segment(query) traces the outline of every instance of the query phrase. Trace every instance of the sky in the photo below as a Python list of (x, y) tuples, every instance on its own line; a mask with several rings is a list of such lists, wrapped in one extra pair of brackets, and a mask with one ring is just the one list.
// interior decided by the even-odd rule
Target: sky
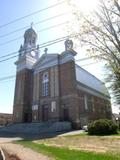
[[(61, 37), (67, 36), (67, 22), (70, 20), (71, 16), (70, 12), (68, 8), (66, 8), (66, 2), (62, 4), (63, 0), (11, 0), (13, 1), (7, 0), (3, 0), (5, 1), (0, 0), (0, 75), (0, 79), (16, 74), (16, 67), (14, 63), (17, 61), (17, 57), (11, 59), (3, 62), (1, 60), (6, 59), (1, 57), (14, 52), (18, 51), (21, 44), (23, 44), (23, 37), (25, 30), (29, 28), (33, 21), (33, 26), (38, 36), (37, 44), (41, 44)], [(13, 104), (15, 84), (15, 78), (1, 81), (0, 82), (0, 113), (12, 113), (13, 109)], [(96, 63), (88, 66), (87, 64), (93, 62), (89, 60), (87, 61), (77, 63), (101, 80), (103, 80), (104, 70), (103, 63)], [(96, 0), (88, 1), (90, 0), (74, 0), (80, 7), (82, 9), (86, 12), (90, 9), (96, 7)], [(58, 43), (48, 47), (48, 53), (61, 53), (64, 49), (64, 41), (59, 43)], [(79, 59), (85, 57), (85, 49), (77, 48), (78, 56), (77, 54), (76, 59)], [(44, 47), (39, 51), (41, 56), (44, 52)], [(25, 17), (25, 16), (37, 11), (39, 11), (38, 13)], [(48, 7), (52, 6), (57, 3), (62, 3), (60, 4), (53, 7), (49, 8)], [(117, 108), (116, 110), (114, 106), (114, 112), (117, 112)], [(49, 20), (45, 20), (50, 18), (55, 17)], [(51, 27), (54, 26), (52, 29), (47, 29)], [(48, 9), (42, 10), (47, 7)], [(44, 20), (47, 21), (40, 22)]]

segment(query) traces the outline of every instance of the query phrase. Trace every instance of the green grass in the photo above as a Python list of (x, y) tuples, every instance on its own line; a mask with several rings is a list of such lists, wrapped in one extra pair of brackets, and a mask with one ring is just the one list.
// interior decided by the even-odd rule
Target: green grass
[(37, 144), (33, 142), (29, 141), (17, 141), (16, 143), (23, 145), (25, 147), (31, 148), (31, 149), (40, 153), (42, 153), (49, 156), (54, 158), (56, 160), (120, 160), (120, 155), (114, 155), (106, 153), (105, 154), (101, 153), (88, 152), (84, 151), (72, 150), (66, 148), (62, 148), (50, 146), (47, 146), (43, 144)]
[(120, 132), (119, 130), (117, 134), (113, 134), (113, 136), (120, 136)]

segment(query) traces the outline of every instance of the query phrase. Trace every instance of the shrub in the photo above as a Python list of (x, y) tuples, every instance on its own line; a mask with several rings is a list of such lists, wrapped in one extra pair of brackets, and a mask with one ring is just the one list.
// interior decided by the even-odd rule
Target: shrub
[(118, 129), (118, 126), (111, 120), (104, 119), (101, 119), (94, 121), (89, 124), (88, 127), (88, 134), (91, 135), (105, 135), (116, 134)]

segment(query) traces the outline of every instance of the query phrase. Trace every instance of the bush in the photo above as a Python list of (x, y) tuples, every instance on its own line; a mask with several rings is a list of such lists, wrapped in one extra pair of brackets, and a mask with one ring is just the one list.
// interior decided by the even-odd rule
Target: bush
[(118, 129), (118, 126), (111, 120), (104, 119), (101, 119), (94, 121), (89, 124), (88, 127), (88, 134), (91, 135), (105, 135), (116, 134)]

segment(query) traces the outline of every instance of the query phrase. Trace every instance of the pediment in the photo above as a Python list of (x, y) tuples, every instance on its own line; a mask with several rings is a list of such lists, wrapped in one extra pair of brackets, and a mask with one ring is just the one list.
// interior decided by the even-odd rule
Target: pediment
[(58, 62), (58, 54), (43, 54), (35, 64), (33, 68), (36, 69), (40, 68), (43, 67), (41, 68), (45, 67), (45, 68), (51, 65), (56, 62)]

